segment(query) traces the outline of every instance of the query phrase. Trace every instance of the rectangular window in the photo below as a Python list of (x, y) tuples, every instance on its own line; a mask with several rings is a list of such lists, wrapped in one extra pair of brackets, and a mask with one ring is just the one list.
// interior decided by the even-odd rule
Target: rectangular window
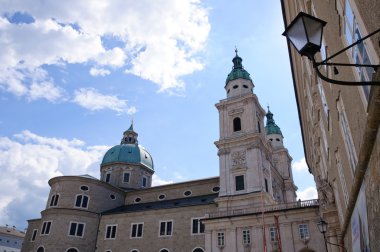
[(117, 226), (118, 225), (107, 225), (106, 228), (106, 232), (105, 239), (114, 239), (116, 238)]
[(105, 182), (108, 183), (110, 182), (111, 173), (106, 173), (106, 175)]
[(265, 191), (268, 192), (269, 192), (268, 183), (267, 179), (265, 179)]
[(337, 165), (340, 182), (341, 185), (344, 198), (344, 201), (346, 206), (348, 205), (349, 197), (347, 190), (347, 188), (345, 178), (343, 171), (343, 167), (342, 165), (340, 156), (338, 152), (335, 153), (336, 159), (336, 163)]
[[(358, 25), (358, 23), (350, 5), (349, 0), (345, 0), (345, 36), (348, 44), (351, 44), (362, 38)], [(354, 63), (359, 64), (366, 64), (370, 65), (372, 64), (367, 51), (366, 45), (362, 42), (350, 49), (352, 59), (353, 59)], [(356, 68), (360, 81), (368, 81), (372, 80), (372, 75), (374, 72), (373, 68), (361, 67)], [(365, 96), (368, 102), (369, 97), (369, 93), (370, 87), (368, 86), (362, 86), (363, 91)]]
[(54, 194), (51, 198), (50, 204), (51, 208), (53, 206), (57, 206), (58, 202), (59, 196), (58, 194)]
[(339, 113), (339, 121), (343, 140), (344, 140), (345, 145), (350, 165), (353, 172), (355, 172), (356, 167), (358, 160), (357, 162), (357, 157), (352, 137), (347, 118), (343, 104), (341, 100), (339, 100), (337, 104), (337, 108)]
[(276, 227), (272, 226), (271, 228), (270, 226), (270, 240), (273, 241), (277, 241), (277, 231)]
[(41, 235), (48, 235), (50, 233), (51, 225), (52, 222), (51, 221), (50, 221), (43, 222), (43, 225), (41, 231)]
[(224, 232), (218, 232), (217, 235), (217, 243), (219, 247), (223, 247), (225, 244), (225, 237)]
[(32, 233), (31, 241), (33, 241), (31, 242), (35, 241), (38, 230), (36, 229), (34, 229)]
[(131, 232), (131, 238), (141, 238), (143, 235), (143, 223), (132, 223)]
[(142, 187), (146, 187), (147, 185), (147, 179), (144, 175), (142, 178)]
[(204, 224), (202, 223), (200, 218), (192, 218), (192, 234), (200, 234), (204, 233)]
[(160, 221), (160, 231), (159, 235), (162, 236), (171, 236), (172, 234), (173, 225), (173, 221)]
[(128, 172), (124, 172), (123, 175), (123, 182), (125, 183), (129, 183), (130, 181), (130, 173)]
[(89, 197), (85, 195), (78, 195), (76, 196), (75, 207), (83, 208), (87, 208), (88, 206)]
[(243, 244), (246, 245), (251, 244), (251, 237), (250, 230), (243, 230)]
[(85, 225), (84, 223), (70, 222), (69, 236), (83, 237), (84, 233), (84, 229)]
[(235, 181), (236, 191), (240, 191), (245, 189), (244, 179), (244, 175), (240, 175), (235, 177)]
[(305, 239), (306, 240), (310, 238), (308, 225), (306, 224), (300, 224), (299, 227), (299, 234), (301, 239)]

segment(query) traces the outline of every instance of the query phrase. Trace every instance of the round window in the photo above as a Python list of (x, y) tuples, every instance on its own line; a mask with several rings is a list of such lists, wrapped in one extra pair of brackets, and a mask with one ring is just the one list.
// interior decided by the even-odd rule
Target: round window
[(233, 88), (233, 89), (237, 89), (238, 87), (238, 85), (234, 85)]
[(115, 200), (116, 198), (117, 197), (113, 194), (110, 194), (110, 199)]
[(161, 200), (165, 199), (166, 195), (165, 197), (165, 194), (160, 194), (158, 197), (159, 200)]
[(136, 204), (137, 203), (141, 201), (141, 199), (142, 198), (138, 197), (136, 198), (135, 199)]
[(79, 188), (83, 191), (88, 191), (89, 190), (88, 186), (87, 186), (84, 185)]
[(189, 196), (193, 193), (192, 192), (188, 190), (184, 192), (184, 196)]
[(212, 191), (215, 192), (219, 192), (220, 191), (220, 187), (218, 186), (216, 186), (212, 188)]

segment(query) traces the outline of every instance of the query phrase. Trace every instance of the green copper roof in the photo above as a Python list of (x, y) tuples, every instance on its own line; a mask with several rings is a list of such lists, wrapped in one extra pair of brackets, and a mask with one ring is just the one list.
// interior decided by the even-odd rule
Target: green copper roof
[(153, 160), (150, 154), (142, 147), (138, 145), (134, 144), (121, 144), (113, 147), (107, 151), (103, 158), (101, 165), (113, 163), (119, 163), (142, 164), (149, 168), (149, 169), (154, 170)]
[(133, 127), (133, 120), (130, 126), (124, 133), (129, 132), (134, 132)]
[(283, 136), (281, 131), (279, 127), (275, 124), (275, 122), (273, 118), (273, 114), (270, 111), (268, 106), (268, 113), (266, 114), (267, 120), (265, 128), (266, 132), (267, 135), (272, 134), (278, 134), (282, 136)]
[(228, 75), (226, 80), (226, 84), (230, 81), (241, 78), (244, 79), (246, 79), (252, 81), (251, 77), (250, 79), (250, 74), (243, 68), (242, 63), (242, 58), (238, 56), (237, 51), (236, 49), (235, 51), (236, 55), (233, 59), (232, 61), (234, 64), (233, 68), (229, 74)]
[(143, 147), (138, 145), (137, 136), (139, 135), (133, 129), (133, 121), (128, 130), (124, 131), (122, 140), (120, 144), (113, 147), (107, 151), (103, 158), (101, 165), (116, 163), (141, 164), (154, 171), (153, 161), (152, 157)]

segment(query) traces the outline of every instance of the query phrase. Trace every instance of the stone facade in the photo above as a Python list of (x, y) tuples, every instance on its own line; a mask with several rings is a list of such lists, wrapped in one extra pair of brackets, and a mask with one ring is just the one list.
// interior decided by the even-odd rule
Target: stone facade
[(88, 176), (67, 176), (52, 178), (49, 182), (51, 189), (45, 209), (41, 214), (41, 219), (30, 220), (22, 252), (63, 251), (68, 252), (101, 251), (156, 252), (253, 251), (324, 251), (323, 236), (316, 230), (316, 224), (319, 220), (319, 200), (297, 201), (291, 168), (291, 158), (283, 143), (282, 135), (278, 126), (274, 124), (273, 116), (270, 120), (271, 124), (264, 127), (264, 117), (268, 115), (261, 106), (253, 90), (254, 85), (247, 72), (242, 67), (242, 60), (237, 54), (233, 60), (234, 68), (228, 76), (225, 87), (227, 98), (216, 104), (220, 117), (220, 137), (216, 143), (220, 164), (220, 176), (216, 177), (160, 186), (151, 187), (151, 180), (154, 170), (152, 156), (137, 143), (137, 135), (132, 126), (123, 134), (121, 144), (113, 147), (105, 154), (100, 168), (101, 180)]
[[(379, 208), (379, 153), (380, 143), (378, 134), (380, 111), (379, 112), (380, 88), (373, 86), (349, 86), (335, 85), (320, 79), (308, 58), (300, 56), (289, 43), (289, 53), (304, 144), (308, 166), (315, 179), (321, 206), (321, 215), (329, 224), (327, 236), (330, 242), (338, 245), (329, 245), (329, 251), (339, 251), (341, 245), (349, 251), (380, 251), (380, 245), (378, 235), (380, 229)], [(376, 0), (363, 1), (357, 0), (318, 1), (311, 0), (294, 1), (282, 1), (283, 13), (286, 27), (296, 16), (301, 11), (321, 19), (327, 22), (323, 34), (321, 52), (316, 54), (316, 60), (321, 61), (379, 28), (380, 20), (380, 2)], [(331, 59), (329, 63), (379, 64), (380, 56), (380, 48), (378, 43), (380, 32), (372, 37)], [(329, 66), (321, 66), (320, 70), (322, 74), (331, 79), (346, 81), (368, 81), (375, 80), (380, 81), (380, 73), (375, 74), (372, 68), (357, 67)]]
[(19, 252), (21, 249), (23, 242), (25, 234), (25, 233), (18, 230), (17, 230), (15, 226), (11, 227), (10, 228), (7, 224), (6, 226), (0, 226), (0, 251), (3, 252)]

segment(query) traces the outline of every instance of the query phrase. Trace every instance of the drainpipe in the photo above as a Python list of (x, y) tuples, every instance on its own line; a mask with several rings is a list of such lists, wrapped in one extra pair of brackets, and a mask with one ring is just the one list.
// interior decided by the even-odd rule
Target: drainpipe
[[(371, 86), (370, 94), (367, 111), (368, 113), (362, 144), (359, 153), (359, 157), (354, 176), (353, 184), (352, 189), (350, 195), (346, 213), (344, 218), (342, 234), (344, 238), (345, 237), (352, 215), (364, 177), (368, 167), (376, 140), (379, 127), (380, 123), (380, 86)], [(380, 70), (377, 70), (375, 76), (374, 81), (380, 81)]]

